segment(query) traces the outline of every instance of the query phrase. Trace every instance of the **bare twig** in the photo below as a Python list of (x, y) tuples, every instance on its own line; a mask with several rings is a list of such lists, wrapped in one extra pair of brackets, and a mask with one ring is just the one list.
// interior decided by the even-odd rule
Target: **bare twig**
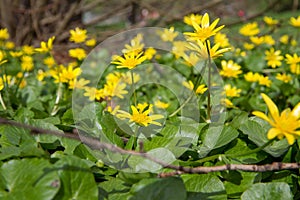
[(167, 168), (175, 170), (174, 172), (161, 173), (157, 176), (161, 177), (165, 177), (184, 174), (186, 173), (195, 174), (207, 173), (220, 171), (231, 170), (237, 170), (253, 172), (259, 172), (274, 171), (290, 169), (300, 169), (300, 163), (287, 163), (275, 162), (271, 164), (259, 165), (234, 164), (230, 164), (219, 166), (203, 167), (205, 166), (195, 167), (187, 167), (179, 166), (168, 164), (146, 153), (123, 149), (112, 144), (100, 142), (98, 139), (72, 133), (66, 133), (58, 131), (47, 130), (29, 125), (6, 119), (0, 117), (0, 124), (8, 125), (26, 129), (30, 130), (30, 134), (47, 134), (54, 135), (59, 137), (63, 137), (81, 141), (89, 146), (93, 149), (101, 150), (106, 149), (116, 153), (132, 155), (136, 156), (140, 156), (156, 163), (160, 165), (164, 168)]

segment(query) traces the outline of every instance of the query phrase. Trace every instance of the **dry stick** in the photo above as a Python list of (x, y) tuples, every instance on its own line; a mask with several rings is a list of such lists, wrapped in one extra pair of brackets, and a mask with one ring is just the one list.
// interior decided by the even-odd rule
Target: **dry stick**
[(146, 153), (123, 149), (112, 144), (104, 143), (99, 141), (95, 138), (87, 137), (69, 133), (63, 133), (58, 131), (48, 130), (21, 123), (14, 121), (0, 118), (0, 124), (3, 124), (23, 128), (30, 130), (31, 134), (48, 134), (72, 139), (76, 140), (81, 141), (86, 144), (95, 149), (100, 150), (106, 149), (116, 153), (133, 155), (136, 156), (140, 156), (147, 159), (152, 161), (160, 165), (164, 168), (174, 169), (174, 172), (161, 173), (157, 176), (161, 177), (165, 177), (183, 174), (185, 173), (196, 174), (213, 172), (229, 170), (237, 170), (253, 172), (261, 172), (281, 170), (290, 169), (300, 169), (300, 163), (287, 163), (275, 162), (271, 164), (259, 165), (230, 164), (220, 166), (202, 167), (204, 166), (194, 168), (190, 167), (185, 167), (168, 164), (162, 161), (157, 159)]

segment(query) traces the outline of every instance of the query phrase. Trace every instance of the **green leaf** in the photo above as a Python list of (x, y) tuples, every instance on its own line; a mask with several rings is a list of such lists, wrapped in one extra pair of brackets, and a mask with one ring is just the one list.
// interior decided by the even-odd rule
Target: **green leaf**
[(88, 165), (82, 160), (74, 156), (68, 155), (69, 156), (64, 156), (54, 165), (59, 169), (58, 173), (62, 183), (61, 188), (55, 198), (60, 200), (79, 199), (89, 199), (94, 200), (92, 199), (98, 200), (98, 189), (92, 173), (89, 169)]
[(290, 188), (288, 184), (283, 182), (276, 182), (274, 183), (259, 183), (255, 184), (243, 193), (241, 197), (242, 200), (255, 200), (259, 199), (266, 200), (283, 200), (281, 199), (288, 200), (292, 200), (293, 198)]
[(130, 185), (126, 183), (122, 180), (118, 178), (113, 178), (109, 180), (99, 183), (99, 185), (98, 185), (101, 189), (101, 194), (105, 197), (109, 199), (114, 199), (111, 197), (116, 197), (113, 195), (120, 195), (129, 192), (130, 188)]
[[(265, 144), (269, 141), (267, 137), (267, 132), (270, 128), (268, 124), (264, 121), (256, 117), (255, 117), (248, 119), (248, 122), (244, 123), (240, 128), (240, 129), (244, 134), (248, 135), (248, 138), (258, 146), (261, 146)], [(284, 154), (288, 149), (289, 145), (285, 139), (282, 140), (274, 142), (263, 150), (275, 157), (278, 157)]]
[(238, 137), (238, 131), (230, 126), (222, 126), (224, 125), (218, 126), (220, 125), (216, 126), (211, 125), (203, 135), (202, 140), (203, 142), (200, 147), (200, 157), (205, 157), (211, 150), (219, 148), (229, 143)]
[(188, 194), (188, 200), (209, 199), (225, 199), (227, 198), (224, 185), (218, 177), (214, 175), (208, 174), (187, 174), (181, 176), (184, 182), (186, 190), (187, 190)]
[(171, 178), (166, 178), (162, 179), (154, 178), (144, 179), (139, 182), (138, 183), (133, 185), (130, 191), (130, 192), (133, 196), (129, 199), (132, 200), (141, 200), (139, 199), (148, 200), (181, 200), (186, 199), (186, 191), (183, 182), (180, 178), (176, 177), (169, 177)]
[(60, 187), (60, 183), (57, 171), (53, 170), (52, 166), (48, 160), (35, 158), (31, 159), (12, 160), (3, 164), (0, 169), (1, 178), (3, 183), (0, 186), (0, 195), (1, 199), (36, 199), (47, 200), (53, 199)]

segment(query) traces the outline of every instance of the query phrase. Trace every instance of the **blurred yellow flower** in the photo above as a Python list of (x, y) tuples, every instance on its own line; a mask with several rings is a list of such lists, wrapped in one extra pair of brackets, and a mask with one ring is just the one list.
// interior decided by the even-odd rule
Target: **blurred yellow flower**
[(192, 26), (193, 24), (193, 22), (197, 24), (200, 24), (202, 19), (202, 15), (196, 14), (192, 14), (185, 16), (183, 20), (185, 24), (186, 23), (188, 25)]
[(53, 42), (55, 38), (55, 36), (54, 36), (50, 38), (49, 38), (47, 42), (47, 43), (43, 41), (42, 41), (40, 45), (42, 46), (40, 48), (36, 48), (35, 51), (42, 53), (46, 53), (52, 50), (53, 46)]
[(287, 83), (291, 81), (292, 79), (291, 75), (287, 75), (286, 73), (279, 74), (281, 73), (277, 73), (276, 78), (277, 79), (285, 83)]
[(230, 100), (226, 98), (222, 100), (222, 104), (226, 106), (228, 108), (233, 108), (234, 106), (234, 105), (231, 100)]
[(150, 47), (146, 49), (144, 53), (144, 56), (148, 57), (147, 58), (147, 60), (151, 60), (156, 53), (156, 50), (154, 48)]
[(268, 116), (264, 113), (259, 111), (254, 111), (253, 114), (254, 115), (268, 122), (272, 127), (268, 132), (267, 135), (268, 139), (272, 139), (276, 137), (279, 139), (283, 139), (285, 136), (290, 146), (291, 146), (300, 135), (299, 127), (300, 129), (300, 103), (297, 104), (292, 111), (288, 108), (283, 111), (279, 114), (279, 111), (276, 105), (266, 94), (262, 93), (261, 95), (263, 99), (267, 105), (269, 111), (269, 115)]
[(22, 47), (22, 52), (23, 50), (24, 54), (30, 55), (34, 54), (34, 47), (33, 46), (25, 45)]
[(62, 82), (67, 82), (72, 81), (80, 75), (82, 71), (81, 69), (77, 67), (78, 68), (73, 68), (73, 66), (72, 65), (68, 65), (68, 67), (64, 67), (60, 73), (59, 74), (61, 81)]
[(264, 43), (270, 45), (274, 45), (275, 43), (275, 41), (271, 35), (265, 35), (264, 38)]
[(212, 36), (213, 36), (218, 32), (224, 27), (224, 25), (220, 26), (217, 29), (216, 26), (220, 19), (218, 17), (211, 25), (209, 21), (209, 16), (206, 12), (201, 19), (201, 23), (200, 25), (193, 21), (192, 24), (193, 27), (195, 31), (193, 32), (185, 32), (184, 35), (186, 35), (188, 40), (200, 40), (203, 42)]
[(286, 63), (290, 65), (290, 71), (295, 74), (300, 74), (300, 57), (295, 53), (292, 55), (288, 54), (284, 55), (286, 56)]
[(96, 45), (96, 40), (94, 39), (90, 39), (86, 41), (85, 44), (87, 46), (92, 47)]
[(3, 58), (5, 58), (5, 53), (4, 52), (0, 50), (0, 65), (5, 64), (3, 63), (7, 62), (7, 60)]
[(54, 66), (55, 65), (55, 61), (53, 57), (51, 56), (44, 58), (43, 63), (50, 68)]
[(279, 40), (279, 41), (284, 44), (288, 44), (289, 40), (289, 35), (285, 34), (286, 35), (282, 35)]
[(230, 77), (237, 78), (239, 74), (241, 74), (242, 73), (241, 66), (236, 63), (232, 60), (226, 61), (227, 60), (222, 60), (221, 62), (222, 70), (220, 71), (220, 75), (226, 77)]
[(157, 108), (164, 109), (165, 109), (169, 107), (171, 105), (168, 103), (166, 103), (159, 100), (157, 100), (157, 102), (156, 100), (154, 104)]
[(187, 49), (187, 42), (185, 41), (173, 41), (172, 52), (174, 55), (175, 53), (176, 58), (182, 57), (185, 53), (185, 52)]
[(168, 41), (171, 42), (178, 36), (178, 31), (177, 33), (174, 29), (174, 27), (170, 27), (169, 29), (165, 29), (162, 31), (158, 31), (158, 33), (160, 36), (160, 37), (163, 41), (168, 42)]
[(300, 16), (296, 17), (298, 18), (292, 17), (291, 16), (289, 23), (293, 26), (297, 28), (299, 28), (300, 26)]
[(80, 48), (76, 48), (74, 49), (70, 49), (69, 52), (70, 57), (71, 57), (75, 58), (79, 60), (83, 60), (86, 56), (86, 53), (84, 49)]
[(102, 90), (98, 90), (97, 88), (93, 87), (84, 87), (84, 89), (85, 91), (83, 95), (89, 98), (90, 101), (94, 101), (95, 99), (99, 100), (103, 97)]
[(146, 104), (138, 104), (138, 106), (131, 105), (132, 114), (122, 110), (118, 110), (116, 116), (121, 119), (129, 119), (129, 122), (134, 122), (139, 125), (143, 126), (147, 126), (150, 124), (159, 125), (157, 126), (162, 126), (162, 124), (154, 120), (158, 120), (164, 118), (164, 116), (159, 114), (151, 114), (153, 105), (145, 103)]
[(122, 50), (122, 53), (125, 54), (131, 54), (138, 55), (141, 51), (142, 53), (142, 51), (144, 47), (144, 43), (142, 43), (143, 37), (143, 35), (141, 34), (137, 34), (136, 37), (133, 38), (130, 42), (130, 44), (125, 44), (125, 49)]
[(271, 17), (265, 16), (263, 19), (266, 24), (270, 26), (273, 26), (278, 24), (280, 22), (278, 20), (274, 19)]
[(282, 65), (281, 60), (285, 59), (283, 58), (285, 57), (281, 56), (281, 52), (280, 50), (276, 50), (275, 52), (274, 48), (270, 48), (272, 49), (265, 51), (265, 60), (267, 60), (267, 65), (273, 67), (271, 68), (275, 68)]
[[(182, 84), (183, 86), (187, 88), (191, 91), (195, 90), (194, 89), (194, 85), (193, 82), (189, 80), (187, 83), (187, 81), (183, 81)], [(200, 85), (199, 85), (195, 91), (196, 94), (203, 94), (208, 88), (204, 86), (206, 85), (202, 84)]]
[(244, 43), (243, 45), (246, 50), (251, 50), (256, 46), (254, 44), (248, 43)]
[(69, 81), (69, 89), (73, 89), (77, 88), (79, 89), (83, 89), (87, 86), (86, 85), (90, 83), (90, 81), (83, 78), (80, 78), (79, 81), (76, 77), (75, 79)]
[(252, 22), (254, 23), (249, 23), (243, 26), (242, 27), (239, 31), (239, 33), (245, 36), (253, 36), (258, 34), (259, 32), (260, 34), (260, 30), (259, 30), (257, 22)]
[(252, 43), (258, 46), (259, 45), (263, 44), (264, 42), (264, 37), (262, 36), (263, 37), (251, 36), (250, 39)]
[(245, 80), (249, 82), (254, 82), (259, 81), (260, 75), (257, 73), (252, 74), (254, 73), (252, 72), (248, 72), (248, 73), (244, 75)]
[(7, 40), (9, 38), (9, 34), (7, 28), (3, 28), (5, 29), (0, 29), (0, 40)]
[(239, 97), (241, 92), (241, 89), (237, 89), (236, 87), (232, 87), (230, 84), (226, 84), (224, 87), (226, 97)]
[(31, 56), (25, 56), (27, 55), (21, 57), (21, 67), (23, 71), (29, 71), (33, 70), (34, 66), (33, 59)]
[(87, 37), (87, 30), (78, 28), (77, 26), (74, 30), (70, 30), (70, 36), (69, 40), (72, 42), (77, 43), (81, 43), (85, 41)]
[(9, 52), (12, 57), (21, 57), (23, 54), (23, 52), (21, 51), (11, 51)]
[(258, 81), (259, 85), (261, 85), (265, 86), (270, 87), (272, 82), (269, 78), (270, 77), (266, 76), (260, 75)]
[(221, 48), (228, 47), (230, 46), (229, 40), (226, 34), (224, 34), (219, 32), (215, 34), (214, 38), (214, 42), (215, 44), (219, 43)]
[(107, 109), (107, 111), (113, 115), (116, 115), (120, 108), (120, 107), (118, 104), (117, 107), (116, 105), (113, 109), (112, 106), (108, 106)]
[(5, 44), (5, 46), (7, 49), (11, 49), (15, 48), (15, 43), (11, 41), (7, 41)]

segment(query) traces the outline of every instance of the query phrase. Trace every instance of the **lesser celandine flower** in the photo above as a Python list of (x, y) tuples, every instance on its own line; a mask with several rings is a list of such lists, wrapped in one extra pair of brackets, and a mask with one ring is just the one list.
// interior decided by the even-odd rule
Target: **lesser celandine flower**
[(158, 31), (158, 33), (160, 36), (160, 37), (163, 41), (168, 42), (168, 41), (171, 42), (178, 36), (178, 31), (177, 33), (174, 29), (174, 27), (170, 27), (169, 29), (165, 29), (162, 31)]
[(279, 41), (284, 44), (288, 44), (289, 40), (289, 35), (285, 34), (286, 35), (282, 35), (279, 40)]
[(293, 26), (297, 28), (299, 28), (300, 26), (300, 16), (296, 17), (298, 18), (292, 17), (291, 16), (289, 23)]
[(87, 86), (86, 85), (90, 83), (90, 81), (83, 78), (78, 79), (76, 78), (72, 81), (71, 79), (69, 82), (69, 89), (73, 89), (77, 88), (79, 89), (83, 89)]
[(150, 47), (146, 49), (144, 53), (144, 56), (148, 57), (147, 58), (147, 60), (151, 60), (156, 53), (156, 50), (154, 48)]
[(80, 48), (76, 48), (74, 49), (70, 49), (69, 52), (70, 57), (71, 57), (75, 58), (79, 60), (83, 60), (86, 56), (86, 53), (84, 49)]
[(266, 24), (270, 26), (273, 26), (278, 24), (280, 22), (278, 20), (274, 19), (271, 17), (265, 16), (263, 19)]
[(176, 58), (181, 57), (183, 56), (181, 55), (184, 55), (186, 50), (188, 50), (187, 48), (187, 44), (189, 44), (185, 41), (173, 41), (172, 52), (174, 55), (175, 53)]
[(125, 97), (122, 95), (129, 93), (127, 92), (129, 91), (125, 90), (126, 86), (126, 84), (121, 82), (115, 82), (107, 81), (107, 82), (104, 86), (103, 90), (103, 94), (107, 99), (111, 99), (113, 97), (118, 97), (122, 99)]
[(189, 55), (185, 54), (181, 57), (186, 61), (184, 62), (188, 65), (187, 66), (191, 67), (196, 66), (199, 61), (200, 61), (200, 57), (194, 52), (191, 52)]
[(25, 56), (27, 55), (21, 57), (21, 67), (23, 71), (29, 71), (33, 70), (34, 66), (33, 59), (31, 56)]
[(214, 39), (214, 43), (218, 44), (216, 43), (220, 44), (220, 47), (223, 48), (228, 47), (230, 46), (229, 39), (228, 40), (227, 35), (219, 32), (215, 34)]
[(92, 47), (96, 45), (96, 40), (92, 38), (92, 39), (87, 40), (85, 43), (86, 46)]
[(285, 83), (287, 83), (291, 81), (292, 79), (291, 75), (287, 75), (286, 73), (279, 74), (281, 73), (277, 73), (276, 78), (276, 79), (281, 81)]
[(145, 56), (143, 56), (143, 52), (142, 52), (137, 55), (134, 54), (136, 53), (130, 53), (124, 54), (124, 57), (119, 56), (111, 63), (117, 65), (117, 68), (125, 68), (132, 69), (136, 67), (138, 65), (145, 61), (148, 58)]
[(222, 104), (223, 104), (228, 108), (233, 108), (234, 106), (234, 105), (231, 100), (230, 100), (227, 98), (226, 98), (222, 100)]
[(200, 25), (194, 22), (192, 22), (192, 25), (195, 30), (192, 34), (192, 32), (185, 32), (184, 34), (189, 37), (186, 38), (189, 40), (200, 40), (204, 42), (206, 40), (212, 36), (213, 36), (225, 26), (223, 25), (216, 28), (216, 26), (220, 19), (218, 17), (211, 25), (209, 21), (209, 16), (206, 12), (201, 19), (201, 23)]
[(286, 56), (286, 63), (290, 65), (290, 69), (292, 73), (296, 74), (300, 74), (300, 57), (295, 53), (292, 55), (288, 54), (284, 55)]
[(270, 45), (274, 45), (275, 43), (275, 41), (271, 35), (265, 35), (264, 38), (264, 43)]
[(34, 54), (34, 47), (33, 46), (25, 45), (22, 47), (22, 52), (23, 50), (24, 54), (30, 55)]
[(274, 48), (270, 48), (272, 49), (265, 51), (265, 60), (267, 60), (267, 65), (273, 67), (271, 68), (275, 68), (282, 65), (281, 60), (285, 59), (283, 58), (285, 57), (281, 56), (281, 52), (280, 50), (276, 50), (275, 52)]
[(5, 46), (7, 49), (11, 49), (15, 48), (15, 43), (11, 41), (7, 41), (6, 43), (5, 41)]
[(259, 81), (260, 75), (258, 73), (248, 72), (248, 73), (244, 75), (245, 80), (249, 82), (255, 82)]
[(55, 61), (53, 57), (51, 56), (44, 58), (43, 63), (50, 68), (51, 68), (55, 65)]
[(143, 37), (143, 35), (141, 34), (137, 34), (136, 37), (133, 38), (130, 42), (130, 44), (125, 44), (125, 49), (122, 50), (122, 53), (125, 54), (130, 54), (128, 53), (132, 54), (137, 55), (141, 52), (142, 52), (142, 51), (144, 47), (144, 43), (142, 43)]
[(46, 53), (52, 50), (53, 46), (53, 42), (55, 38), (55, 36), (54, 36), (50, 38), (49, 38), (47, 42), (47, 43), (43, 41), (41, 43), (41, 47), (39, 48), (34, 49), (38, 52), (42, 53)]
[(102, 90), (98, 90), (97, 88), (93, 87), (86, 87), (84, 88), (85, 92), (83, 95), (89, 98), (90, 101), (94, 101), (95, 99), (99, 100), (103, 97), (103, 93)]
[[(196, 94), (203, 94), (208, 88), (204, 86), (206, 85), (202, 84), (200, 85), (199, 85), (195, 91)], [(189, 80), (187, 83), (187, 81), (183, 81), (182, 84), (182, 85), (192, 91), (194, 90), (194, 86), (193, 82)]]
[(254, 44), (258, 46), (259, 45), (263, 44), (264, 42), (264, 37), (251, 36), (250, 39), (250, 41)]
[(112, 106), (108, 106), (107, 109), (107, 111), (113, 115), (116, 115), (118, 111), (120, 108), (120, 106), (118, 105), (113, 108)]
[(75, 68), (71, 65), (66, 66), (68, 67), (64, 67), (59, 75), (61, 79), (61, 82), (67, 82), (72, 81), (80, 75), (82, 71), (79, 67)]
[(239, 97), (241, 92), (241, 89), (237, 89), (236, 87), (232, 87), (230, 84), (226, 84), (224, 87), (226, 97)]
[(267, 105), (269, 111), (269, 115), (268, 116), (262, 112), (258, 111), (254, 111), (253, 114), (258, 117), (263, 119), (269, 123), (272, 127), (268, 132), (267, 135), (268, 139), (272, 139), (276, 137), (280, 139), (286, 138), (290, 146), (291, 145), (293, 144), (300, 134), (299, 127), (300, 129), (300, 103), (297, 104), (292, 111), (288, 108), (283, 111), (280, 114), (277, 107), (273, 101), (266, 94), (262, 93), (261, 95), (263, 99)]
[(70, 36), (69, 40), (75, 43), (80, 43), (85, 42), (85, 41), (87, 37), (87, 30), (78, 28), (77, 26), (74, 30), (70, 30)]
[(164, 118), (164, 116), (159, 114), (152, 114), (153, 111), (152, 110), (153, 105), (151, 104), (143, 103), (145, 104), (138, 104), (137, 106), (131, 105), (132, 114), (122, 110), (118, 110), (116, 116), (121, 119), (129, 119), (129, 122), (133, 122), (139, 125), (143, 126), (147, 126), (151, 124), (162, 126), (162, 124), (154, 120), (158, 120)]
[(252, 22), (254, 23), (249, 23), (243, 26), (239, 31), (239, 33), (245, 36), (252, 36), (257, 35), (260, 31), (258, 27), (258, 26), (257, 22)]
[(4, 52), (0, 50), (0, 65), (5, 63), (6, 62), (8, 61), (5, 59), (4, 60), (5, 56)]
[(166, 103), (159, 100), (157, 100), (157, 102), (156, 100), (154, 104), (155, 106), (156, 107), (161, 109), (165, 109), (169, 107), (171, 105), (168, 103)]
[(266, 76), (260, 75), (258, 81), (259, 85), (261, 85), (265, 86), (270, 87), (272, 82), (269, 78), (270, 77)]
[(243, 45), (246, 50), (251, 50), (256, 46), (254, 44), (248, 43), (244, 43)]
[(3, 28), (5, 29), (0, 29), (0, 40), (7, 40), (9, 38), (9, 34), (7, 28)]
[(239, 77), (237, 76), (242, 73), (241, 66), (236, 63), (232, 60), (226, 61), (227, 60), (223, 60), (221, 61), (222, 69), (220, 72), (220, 75), (226, 77), (230, 77), (235, 78)]
[(208, 40), (207, 42), (203, 42), (200, 40), (195, 41), (197, 42), (190, 42), (186, 45), (188, 49), (189, 49), (196, 52), (199, 56), (199, 58), (203, 60), (204, 59), (208, 59), (208, 49), (210, 53), (210, 58), (212, 58), (213, 59), (223, 55), (223, 53), (224, 53), (230, 50), (230, 48), (227, 48), (219, 49), (220, 45), (219, 43), (215, 44), (211, 49), (210, 41)]
[(196, 14), (191, 14), (189, 15), (184, 17), (183, 21), (188, 25), (192, 26), (194, 24), (192, 23), (200, 24), (202, 19), (202, 15)]

